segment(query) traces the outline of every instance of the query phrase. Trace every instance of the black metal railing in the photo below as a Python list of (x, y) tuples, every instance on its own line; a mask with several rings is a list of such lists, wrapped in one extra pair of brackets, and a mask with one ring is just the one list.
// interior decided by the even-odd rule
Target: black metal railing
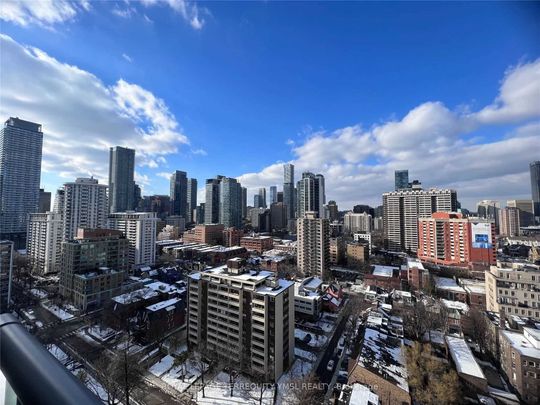
[(35, 337), (28, 333), (21, 323), (12, 314), (0, 314), (0, 368), (7, 381), (17, 396), (18, 401), (24, 405), (33, 404), (51, 405), (78, 404), (102, 404), (102, 402), (52, 356), (39, 342)]

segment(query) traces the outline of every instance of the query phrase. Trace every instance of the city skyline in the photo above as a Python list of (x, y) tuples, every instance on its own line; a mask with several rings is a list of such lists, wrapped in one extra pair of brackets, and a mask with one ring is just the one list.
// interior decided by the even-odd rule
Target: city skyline
[[(399, 9), (422, 11), (400, 22), (386, 4), (374, 10), (368, 5), (350, 4), (333, 10), (339, 13), (323, 20), (334, 34), (298, 18), (297, 32), (279, 33), (276, 22), (306, 14), (321, 19), (332, 4), (309, 8), (290, 3), (286, 17), (278, 5), (247, 4), (239, 14), (235, 8), (209, 2), (201, 6), (191, 2), (187, 14), (169, 10), (167, 5), (118, 4), (91, 3), (90, 11), (76, 5), (72, 14), (63, 14), (52, 5), (50, 20), (43, 20), (33, 8), (2, 8), (2, 91), (0, 113), (4, 120), (14, 116), (44, 125), (42, 187), (53, 192), (64, 183), (92, 175), (107, 185), (108, 149), (116, 145), (136, 149), (135, 181), (149, 194), (168, 194), (170, 175), (178, 169), (199, 180), (198, 202), (204, 202), (204, 181), (218, 174), (236, 178), (248, 191), (248, 202), (259, 188), (283, 184), (283, 163), (293, 162), (298, 179), (305, 170), (325, 175), (327, 199), (336, 200), (342, 211), (360, 203), (381, 205), (381, 194), (394, 189), (394, 170), (408, 168), (410, 179), (419, 179), (425, 187), (454, 188), (463, 207), (474, 210), (478, 200), (530, 199), (529, 163), (538, 159), (540, 123), (540, 47), (536, 41), (538, 26), (525, 15), (539, 10), (537, 5), (490, 5), (489, 12), (480, 4), (458, 5), (395, 5)], [(433, 23), (442, 12), (448, 20), (425, 42), (415, 23)], [(382, 32), (368, 16), (382, 12), (402, 37), (396, 38)], [(461, 27), (485, 27), (485, 32), (457, 34), (450, 28), (458, 18)], [(116, 23), (127, 33), (141, 28), (132, 40), (125, 40), (111, 27)], [(104, 42), (104, 37), (84, 34), (93, 26), (116, 40)], [(325, 55), (325, 66), (316, 69), (305, 66), (302, 60), (315, 61)], [(227, 34), (230, 53), (224, 52), (213, 41)], [(149, 52), (157, 41), (165, 41), (162, 52), (153, 50), (148, 62), (141, 52)], [(176, 77), (173, 82), (148, 78), (144, 72)], [(445, 52), (433, 60), (438, 41), (445, 41)], [(217, 72), (207, 66), (214, 60), (223, 68)], [(278, 45), (289, 39), (291, 50), (281, 50)], [(267, 76), (273, 92), (259, 78)], [(287, 60), (288, 65), (279, 67), (275, 59)], [(208, 96), (197, 91), (206, 83)], [(242, 62), (232, 60), (231, 55), (243, 55)], [(246, 75), (246, 84), (240, 83), (238, 74)], [(257, 63), (247, 56), (252, 52), (257, 55)], [(396, 49), (400, 43), (407, 45), (405, 50)], [(348, 29), (337, 29), (342, 21)], [(269, 67), (278, 72), (269, 76)]]

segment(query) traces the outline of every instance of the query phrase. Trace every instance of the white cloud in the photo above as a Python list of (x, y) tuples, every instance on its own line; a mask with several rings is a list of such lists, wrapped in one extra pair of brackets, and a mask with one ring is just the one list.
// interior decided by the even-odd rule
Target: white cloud
[(72, 20), (79, 12), (88, 11), (90, 8), (90, 2), (86, 0), (80, 1), (56, 0), (3, 0), (0, 6), (0, 19), (22, 26), (26, 26), (31, 24), (35, 24), (46, 27), (50, 27), (56, 24), (66, 22)]
[(192, 149), (191, 152), (192, 154), (196, 155), (207, 156), (208, 154), (204, 149), (200, 148), (196, 149)]
[(487, 106), (476, 114), (473, 115), (475, 119), (482, 123), (513, 123), (532, 118), (538, 117), (540, 106), (540, 58), (535, 61), (530, 63), (521, 64), (511, 68), (506, 72), (497, 98), (492, 104)]
[(158, 172), (160, 173), (156, 173), (156, 175), (163, 178), (167, 180), (170, 180), (171, 176), (171, 173), (167, 172)]
[(209, 11), (203, 7), (199, 8), (196, 3), (185, 0), (143, 0), (141, 1), (145, 6), (160, 5), (167, 5), (177, 13), (187, 22), (188, 22), (193, 29), (198, 30), (202, 29), (205, 23), (205, 19), (201, 15), (209, 14)]
[(133, 60), (130, 56), (125, 53), (123, 53), (122, 56), (122, 58), (126, 60), (127, 62), (132, 63), (133, 61)]
[(56, 173), (63, 178), (72, 179), (78, 176), (93, 175), (106, 182), (108, 173), (108, 147), (119, 145), (136, 149), (138, 165), (154, 168), (166, 164), (165, 155), (176, 153), (182, 145), (188, 144), (189, 140), (182, 132), (177, 121), (164, 102), (149, 91), (135, 84), (129, 83), (121, 79), (111, 86), (106, 85), (94, 75), (77, 67), (60, 62), (38, 49), (21, 45), (8, 36), (0, 35), (2, 54), (0, 76), (2, 91), (0, 95), (0, 117), (16, 116), (41, 123), (44, 129), (43, 170)]
[[(0, 7), (0, 19), (22, 26), (37, 25), (48, 28), (74, 20), (78, 15), (89, 11), (91, 7), (89, 0), (3, 0)], [(210, 15), (209, 11), (204, 7), (200, 7), (194, 2), (183, 0), (150, 0), (132, 1), (126, 0), (127, 6), (121, 7), (117, 4), (112, 8), (111, 13), (121, 18), (130, 18), (137, 13), (136, 5), (141, 2), (145, 7), (165, 5), (169, 7), (186, 21), (193, 29), (198, 30), (202, 29), (205, 23), (204, 15)], [(142, 15), (146, 22), (154, 22), (145, 14)]]
[[(540, 59), (509, 70), (504, 76), (497, 99), (493, 103), (477, 112), (471, 112), (467, 106), (462, 106), (454, 111), (447, 108), (442, 102), (434, 101), (424, 103), (414, 108), (399, 120), (394, 119), (365, 129), (360, 125), (347, 127), (330, 132), (324, 131), (311, 132), (308, 126), (301, 132), (308, 137), (305, 141), (293, 148), (296, 179), (300, 178), (302, 171), (322, 172), (326, 177), (327, 199), (336, 199), (343, 210), (361, 202), (377, 205), (381, 204), (381, 193), (393, 189), (393, 172), (397, 169), (408, 168), (411, 179), (419, 179), (427, 187), (452, 187), (458, 191), (458, 197), (466, 207), (474, 208), (476, 200), (486, 198), (502, 200), (530, 196), (530, 182), (528, 178), (528, 162), (537, 159), (540, 148)], [(252, 191), (259, 187), (281, 184), (283, 180), (283, 163), (275, 163), (256, 173), (247, 173), (239, 177), (241, 183)], [(515, 126), (504, 138), (481, 144), (483, 137), (474, 136), (476, 130), (499, 124), (511, 123)]]

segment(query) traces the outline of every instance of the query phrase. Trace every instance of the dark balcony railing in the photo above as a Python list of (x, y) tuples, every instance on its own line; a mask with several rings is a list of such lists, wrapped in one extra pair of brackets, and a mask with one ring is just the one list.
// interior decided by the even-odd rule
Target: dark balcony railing
[(0, 368), (7, 381), (17, 396), (19, 402), (24, 405), (35, 404), (49, 405), (80, 404), (102, 404), (102, 402), (52, 356), (39, 342), (35, 337), (28, 333), (21, 323), (10, 314), (0, 314)]

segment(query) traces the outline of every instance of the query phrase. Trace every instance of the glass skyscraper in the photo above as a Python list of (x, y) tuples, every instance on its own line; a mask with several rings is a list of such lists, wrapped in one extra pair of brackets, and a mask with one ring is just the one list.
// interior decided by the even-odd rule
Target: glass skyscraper
[(294, 175), (294, 165), (290, 164), (284, 164), (284, 173), (283, 196), (283, 201), (287, 208), (288, 218), (291, 219), (295, 217), (295, 198)]
[(409, 188), (409, 177), (408, 170), (396, 170), (395, 173), (395, 189), (396, 191)]
[(0, 131), (0, 240), (8, 239), (14, 242), (16, 250), (25, 248), (28, 214), (38, 212), (39, 204), (41, 166), (43, 138), (42, 128), (39, 124), (11, 117), (5, 122), (4, 126)]
[(123, 212), (135, 209), (134, 174), (135, 150), (118, 146), (110, 149), (109, 168), (109, 212), (113, 213), (118, 212)]
[(226, 177), (221, 179), (219, 192), (220, 198), (220, 208), (219, 223), (223, 224), (226, 228), (231, 227), (241, 228), (242, 222), (242, 188), (240, 183), (238, 183), (236, 179)]
[(536, 217), (540, 217), (540, 161), (535, 161), (530, 163), (531, 190), (534, 207), (534, 214)]
[(178, 215), (182, 216), (188, 220), (187, 216), (187, 203), (188, 185), (187, 176), (186, 172), (177, 170), (171, 175), (170, 182), (170, 195), (171, 207), (170, 211), (171, 215)]

